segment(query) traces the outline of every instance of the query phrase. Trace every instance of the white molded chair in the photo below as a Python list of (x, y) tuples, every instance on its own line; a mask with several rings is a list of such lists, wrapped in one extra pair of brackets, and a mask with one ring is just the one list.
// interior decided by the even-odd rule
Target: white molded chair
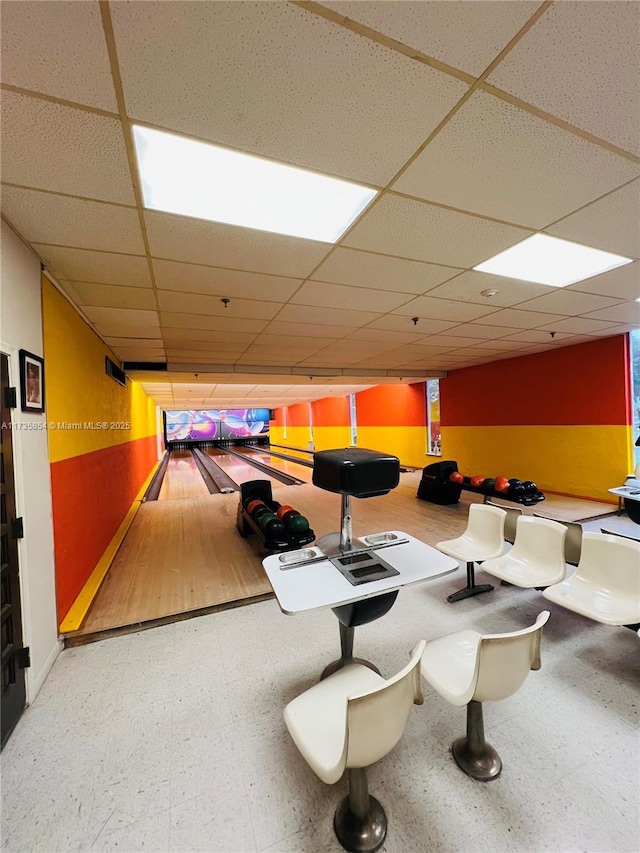
[(387, 680), (364, 665), (350, 664), (324, 679), (288, 704), (284, 712), (285, 723), (297, 747), (314, 772), (328, 785), (337, 782), (346, 770), (350, 770), (350, 793), (339, 805), (334, 817), (334, 828), (338, 839), (346, 850), (367, 853), (377, 850), (386, 837), (387, 821), (384, 810), (378, 801), (368, 793), (366, 768), (388, 754), (398, 743), (404, 731), (413, 704), (423, 704), (420, 677), (420, 665), (426, 641), (421, 641), (414, 649), (409, 663), (393, 677)]
[(502, 762), (496, 750), (485, 741), (482, 702), (504, 699), (513, 694), (522, 686), (530, 670), (540, 670), (540, 642), (543, 628), (549, 617), (549, 611), (542, 611), (533, 626), (519, 631), (485, 636), (473, 630), (464, 630), (427, 642), (422, 658), (422, 677), (445, 699), (455, 706), (467, 705), (467, 720), (466, 737), (459, 738), (452, 744), (452, 752), (458, 766), (471, 777), (481, 781), (488, 781), (497, 777), (502, 770)]
[(501, 508), (491, 505), (474, 503), (470, 505), (467, 527), (464, 533), (458, 538), (437, 543), (435, 547), (444, 553), (466, 563), (467, 571), (467, 586), (446, 598), (451, 603), (494, 589), (490, 584), (475, 585), (474, 563), (501, 555), (504, 549), (504, 532), (507, 513)]
[(484, 561), (483, 567), (484, 571), (509, 583), (524, 588), (542, 588), (556, 583), (564, 579), (566, 573), (565, 552), (566, 526), (556, 521), (528, 516), (523, 516), (518, 519), (515, 541), (512, 549), (505, 555)]
[(640, 543), (625, 537), (595, 532), (585, 532), (583, 536), (581, 560), (575, 573), (568, 579), (548, 587), (543, 592), (544, 598), (600, 623), (617, 626), (640, 624)]
[(494, 506), (503, 510), (506, 514), (504, 532), (504, 540), (512, 545), (515, 540), (518, 519), (523, 515), (523, 511), (520, 507), (502, 506), (494, 503), (487, 499), (485, 499), (484, 504), (490, 506)]
[(534, 517), (552, 520), (564, 525), (567, 529), (567, 534), (564, 547), (565, 551), (565, 562), (577, 567), (580, 560), (582, 543), (583, 528), (580, 522), (561, 519), (554, 519), (539, 513), (533, 513)]

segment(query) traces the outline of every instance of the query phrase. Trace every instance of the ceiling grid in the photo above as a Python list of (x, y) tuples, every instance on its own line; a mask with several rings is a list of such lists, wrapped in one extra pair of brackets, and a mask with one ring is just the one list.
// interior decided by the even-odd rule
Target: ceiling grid
[[(343, 393), (383, 382), (415, 381), (450, 370), (596, 339), (640, 327), (640, 131), (637, 81), (639, 4), (576, 0), (561, 3), (389, 2), (168, 3), (24, 3), (3, 4), (2, 215), (42, 259), (52, 277), (120, 360), (166, 363), (168, 371), (134, 374), (161, 405), (276, 405)], [(334, 245), (145, 210), (132, 134), (136, 123), (365, 184), (380, 192)], [(559, 289), (474, 271), (472, 267), (537, 232), (633, 257), (634, 263)]]

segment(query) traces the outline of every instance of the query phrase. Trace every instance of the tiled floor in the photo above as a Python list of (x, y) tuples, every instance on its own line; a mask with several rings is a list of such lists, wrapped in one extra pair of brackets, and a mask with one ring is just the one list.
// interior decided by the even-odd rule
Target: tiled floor
[[(346, 781), (327, 787), (315, 777), (292, 745), (281, 718), (284, 704), (315, 681), (324, 664), (338, 655), (338, 623), (329, 611), (291, 617), (282, 616), (274, 600), (64, 651), (32, 707), (27, 710), (2, 755), (2, 850), (7, 851), (172, 851), (315, 853), (341, 850), (332, 832), (332, 815), (338, 801), (346, 792)], [(487, 736), (503, 757), (502, 777), (486, 785), (471, 780), (458, 770), (448, 752), (449, 743), (464, 731), (464, 710), (451, 707), (431, 691), (414, 711), (400, 746), (370, 771), (370, 789), (386, 807), (389, 825), (386, 853), (539, 851), (612, 853), (638, 851), (640, 640), (631, 630), (599, 626), (546, 602), (538, 592), (498, 586), (491, 593), (450, 606), (444, 596), (463, 584), (462, 571), (403, 591), (385, 618), (356, 630), (356, 653), (375, 661), (387, 676), (403, 666), (416, 639), (434, 637), (467, 626), (489, 633), (525, 627), (546, 607), (552, 614), (543, 638), (541, 671), (532, 673), (518, 694), (484, 709)]]

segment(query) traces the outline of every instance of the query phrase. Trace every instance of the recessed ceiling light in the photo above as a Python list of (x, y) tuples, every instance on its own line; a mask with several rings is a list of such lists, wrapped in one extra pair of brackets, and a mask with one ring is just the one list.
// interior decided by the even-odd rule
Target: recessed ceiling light
[(557, 287), (563, 287), (599, 274), (631, 262), (632, 259), (596, 249), (573, 242), (543, 234), (535, 234), (473, 268), (474, 270)]
[(492, 298), (498, 295), (499, 291), (496, 289), (487, 289), (482, 291), (481, 292), (480, 296), (481, 295), (487, 298)]
[(161, 211), (334, 244), (378, 193), (371, 188), (180, 136), (135, 125), (133, 131), (145, 207)]

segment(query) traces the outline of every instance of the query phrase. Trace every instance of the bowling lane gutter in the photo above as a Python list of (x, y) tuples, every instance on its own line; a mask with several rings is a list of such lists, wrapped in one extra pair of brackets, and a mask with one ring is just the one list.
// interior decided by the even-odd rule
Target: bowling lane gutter
[(142, 502), (153, 501), (157, 501), (159, 495), (170, 458), (170, 451), (166, 450), (160, 465), (142, 499)]
[(246, 463), (267, 474), (274, 479), (279, 481), (284, 484), (289, 485), (304, 485), (305, 481), (282, 472), (270, 466), (251, 458), (249, 454), (245, 454), (237, 452), (228, 448), (224, 448), (224, 453), (234, 456)]
[[(315, 467), (313, 462), (304, 460), (297, 458), (278, 452), (269, 449), (269, 450), (260, 451), (258, 450), (254, 452), (262, 452), (275, 457), (310, 468)], [(248, 454), (254, 451), (250, 448), (247, 448)]]
[(191, 452), (196, 463), (209, 489), (210, 493), (225, 493), (240, 491), (240, 485), (235, 481), (215, 463), (215, 461), (205, 454), (198, 448), (193, 448)]

